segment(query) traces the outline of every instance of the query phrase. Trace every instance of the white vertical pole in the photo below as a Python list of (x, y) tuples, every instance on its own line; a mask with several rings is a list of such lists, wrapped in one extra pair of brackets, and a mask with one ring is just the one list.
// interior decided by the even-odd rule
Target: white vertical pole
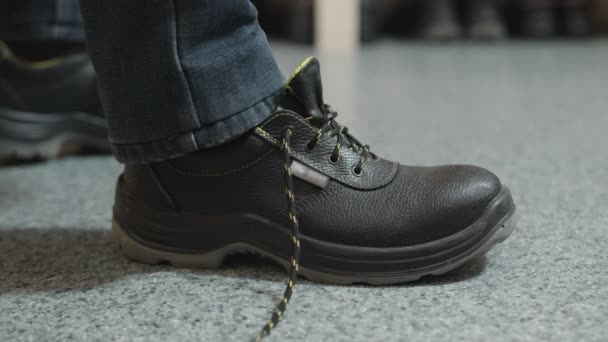
[(315, 0), (314, 6), (315, 30), (315, 38), (314, 36), (315, 48), (320, 52), (352, 52), (358, 49), (360, 44), (360, 0)]

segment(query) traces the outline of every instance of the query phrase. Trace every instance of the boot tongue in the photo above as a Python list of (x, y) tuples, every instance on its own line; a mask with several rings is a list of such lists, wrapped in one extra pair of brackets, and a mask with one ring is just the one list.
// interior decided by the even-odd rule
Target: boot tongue
[[(320, 72), (320, 65), (317, 59), (313, 57), (309, 57), (298, 66), (289, 79), (286, 86), (287, 91), (291, 98), (285, 99), (283, 107), (294, 110), (301, 115), (307, 117), (312, 117), (316, 119), (321, 119), (325, 118), (322, 84)], [(294, 99), (297, 105), (294, 105)]]
[[(306, 118), (313, 118), (308, 122), (314, 126), (318, 126), (324, 122), (327, 117), (323, 95), (322, 84), (320, 72), (320, 63), (315, 57), (309, 57), (300, 64), (291, 75), (285, 87), (286, 90), (281, 100), (279, 107), (284, 109), (288, 109), (297, 113)], [(351, 141), (348, 136), (343, 137), (343, 146), (351, 146)], [(332, 127), (338, 129), (337, 123), (332, 122)]]

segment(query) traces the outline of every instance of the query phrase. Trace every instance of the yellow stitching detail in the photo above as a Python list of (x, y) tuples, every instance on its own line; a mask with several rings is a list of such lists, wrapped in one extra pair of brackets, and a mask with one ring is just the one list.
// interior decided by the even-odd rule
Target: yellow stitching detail
[(292, 88), (289, 85), (292, 80), (300, 73), (302, 69), (306, 67), (308, 64), (313, 58), (313, 56), (311, 56), (307, 58), (297, 66), (293, 73), (290, 76), (287, 82), (286, 87), (290, 89)]
[[(294, 114), (288, 113), (280, 113), (275, 116), (268, 121), (264, 123), (261, 127), (265, 127), (267, 124), (281, 116), (288, 116), (293, 118), (303, 123), (307, 127), (316, 131), (320, 129), (313, 126), (303, 118)], [(259, 127), (255, 129), (257, 130), (258, 129), (262, 129)]]
[(233, 174), (241, 171), (256, 164), (260, 161), (268, 156), (275, 151), (275, 149), (271, 149), (257, 159), (239, 168), (232, 170), (226, 171), (222, 173), (210, 174), (199, 174), (185, 171), (181, 170), (170, 164), (165, 162), (164, 164), (170, 168), (183, 175), (201, 177), (212, 177), (223, 176)]
[(5, 51), (4, 57), (12, 59), (15, 63), (21, 66), (28, 67), (32, 69), (43, 69), (51, 67), (60, 64), (67, 58), (64, 56), (41, 61), (31, 61), (23, 59), (15, 55), (5, 42), (0, 41), (0, 49)]

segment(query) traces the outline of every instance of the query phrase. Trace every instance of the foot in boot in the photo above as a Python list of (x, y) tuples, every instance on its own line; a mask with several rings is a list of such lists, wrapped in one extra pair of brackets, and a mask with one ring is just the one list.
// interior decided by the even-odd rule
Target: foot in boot
[(515, 207), (509, 191), (492, 172), (473, 166), (458, 165), (427, 167), (405, 166), (385, 159), (355, 137), (336, 121), (336, 112), (324, 102), (318, 61), (312, 57), (299, 66), (288, 83), (280, 106), (265, 122), (246, 134), (221, 146), (163, 162), (127, 166), (118, 180), (113, 220), (113, 231), (124, 253), (135, 260), (151, 264), (167, 262), (180, 267), (218, 268), (227, 256), (235, 253), (254, 252), (274, 260), (290, 271), (286, 292), (261, 336), (270, 332), (284, 312), (299, 274), (312, 281), (340, 284), (365, 283), (379, 285), (399, 283), (416, 280), (426, 275), (443, 274), (486, 252), (509, 235), (514, 228)]
[[(227, 144), (168, 161), (143, 165), (128, 165), (118, 181), (114, 221), (125, 237), (140, 245), (140, 249), (125, 249), (135, 258), (147, 262), (169, 261), (181, 266), (219, 266), (224, 255), (241, 250), (252, 250), (268, 256), (285, 265), (290, 263), (292, 247), (291, 227), (293, 222), (286, 197), (295, 199), (295, 214), (301, 231), (302, 255), (301, 274), (313, 280), (343, 284), (357, 282), (384, 284), (415, 280), (426, 274), (439, 274), (455, 267), (504, 235), (503, 227), (515, 210), (509, 191), (494, 174), (482, 168), (459, 165), (428, 167), (405, 166), (382, 158), (336, 122), (336, 112), (323, 101), (318, 61), (309, 58), (290, 80), (279, 108), (260, 126)], [(285, 185), (286, 165), (294, 183)]]

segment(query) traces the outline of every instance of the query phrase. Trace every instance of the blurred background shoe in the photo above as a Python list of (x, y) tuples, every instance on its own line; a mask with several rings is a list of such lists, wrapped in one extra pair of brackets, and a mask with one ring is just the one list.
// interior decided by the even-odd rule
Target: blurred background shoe
[[(596, 32), (608, 32), (608, 4), (608, 0), (361, 0), (361, 41), (366, 42), (380, 38), (384, 35), (435, 40), (451, 40), (460, 38), (464, 35), (472, 39), (491, 40), (505, 38), (512, 35), (534, 38), (546, 38), (562, 35), (574, 37), (584, 37)], [(314, 34), (314, 0), (253, 0), (259, 10), (259, 20), (262, 26), (271, 37), (309, 44), (313, 42)], [(336, 22), (341, 19), (337, 15)]]
[(284, 17), (284, 25), (286, 38), (292, 41), (306, 43), (312, 43), (314, 35), (314, 0), (293, 0), (287, 1), (281, 0), (272, 1), (275, 7), (284, 7), (285, 16)]
[(361, 16), (361, 37), (363, 42), (371, 41), (379, 38), (382, 33), (386, 31), (386, 27), (393, 14), (395, 14), (400, 5), (401, 0), (361, 0), (362, 9)]
[[(561, 33), (566, 36), (575, 37), (582, 37), (591, 35), (593, 31), (592, 26), (592, 20), (590, 10), (591, 3), (586, 0), (558, 0), (558, 10)], [(601, 1), (606, 2), (606, 0), (602, 0)]]
[(596, 0), (592, 2), (592, 8), (594, 28), (601, 33), (608, 33), (608, 1), (604, 0)]
[[(253, 0), (254, 3), (258, 9), (259, 15), (258, 17), (260, 24), (269, 35), (282, 38), (296, 42), (309, 44), (313, 42), (314, 34), (314, 0)], [(399, 0), (361, 0), (361, 40), (365, 42), (378, 38), (383, 30), (390, 15), (399, 3)], [(340, 20), (337, 16), (336, 20)]]
[(519, 3), (520, 20), (519, 24), (520, 28), (520, 32), (522, 36), (532, 38), (546, 38), (554, 36), (558, 33), (557, 27), (558, 28), (555, 16), (555, 4), (553, 0), (520, 0)]
[(96, 76), (91, 62), (83, 47), (75, 51), (60, 44), (43, 44), (21, 43), (8, 45), (0, 41), (0, 159), (4, 165), (7, 159), (24, 160), (53, 158), (65, 154), (85, 152), (110, 152), (106, 125), (98, 94)]
[(420, 20), (417, 37), (429, 40), (450, 40), (462, 37), (462, 29), (459, 21), (455, 2), (452, 0), (423, 0), (418, 2), (417, 9)]
[(466, 24), (467, 37), (474, 39), (486, 39), (490, 40), (503, 38), (507, 36), (507, 30), (505, 26), (498, 0), (469, 0), (465, 2), (464, 11), (464, 16)]

